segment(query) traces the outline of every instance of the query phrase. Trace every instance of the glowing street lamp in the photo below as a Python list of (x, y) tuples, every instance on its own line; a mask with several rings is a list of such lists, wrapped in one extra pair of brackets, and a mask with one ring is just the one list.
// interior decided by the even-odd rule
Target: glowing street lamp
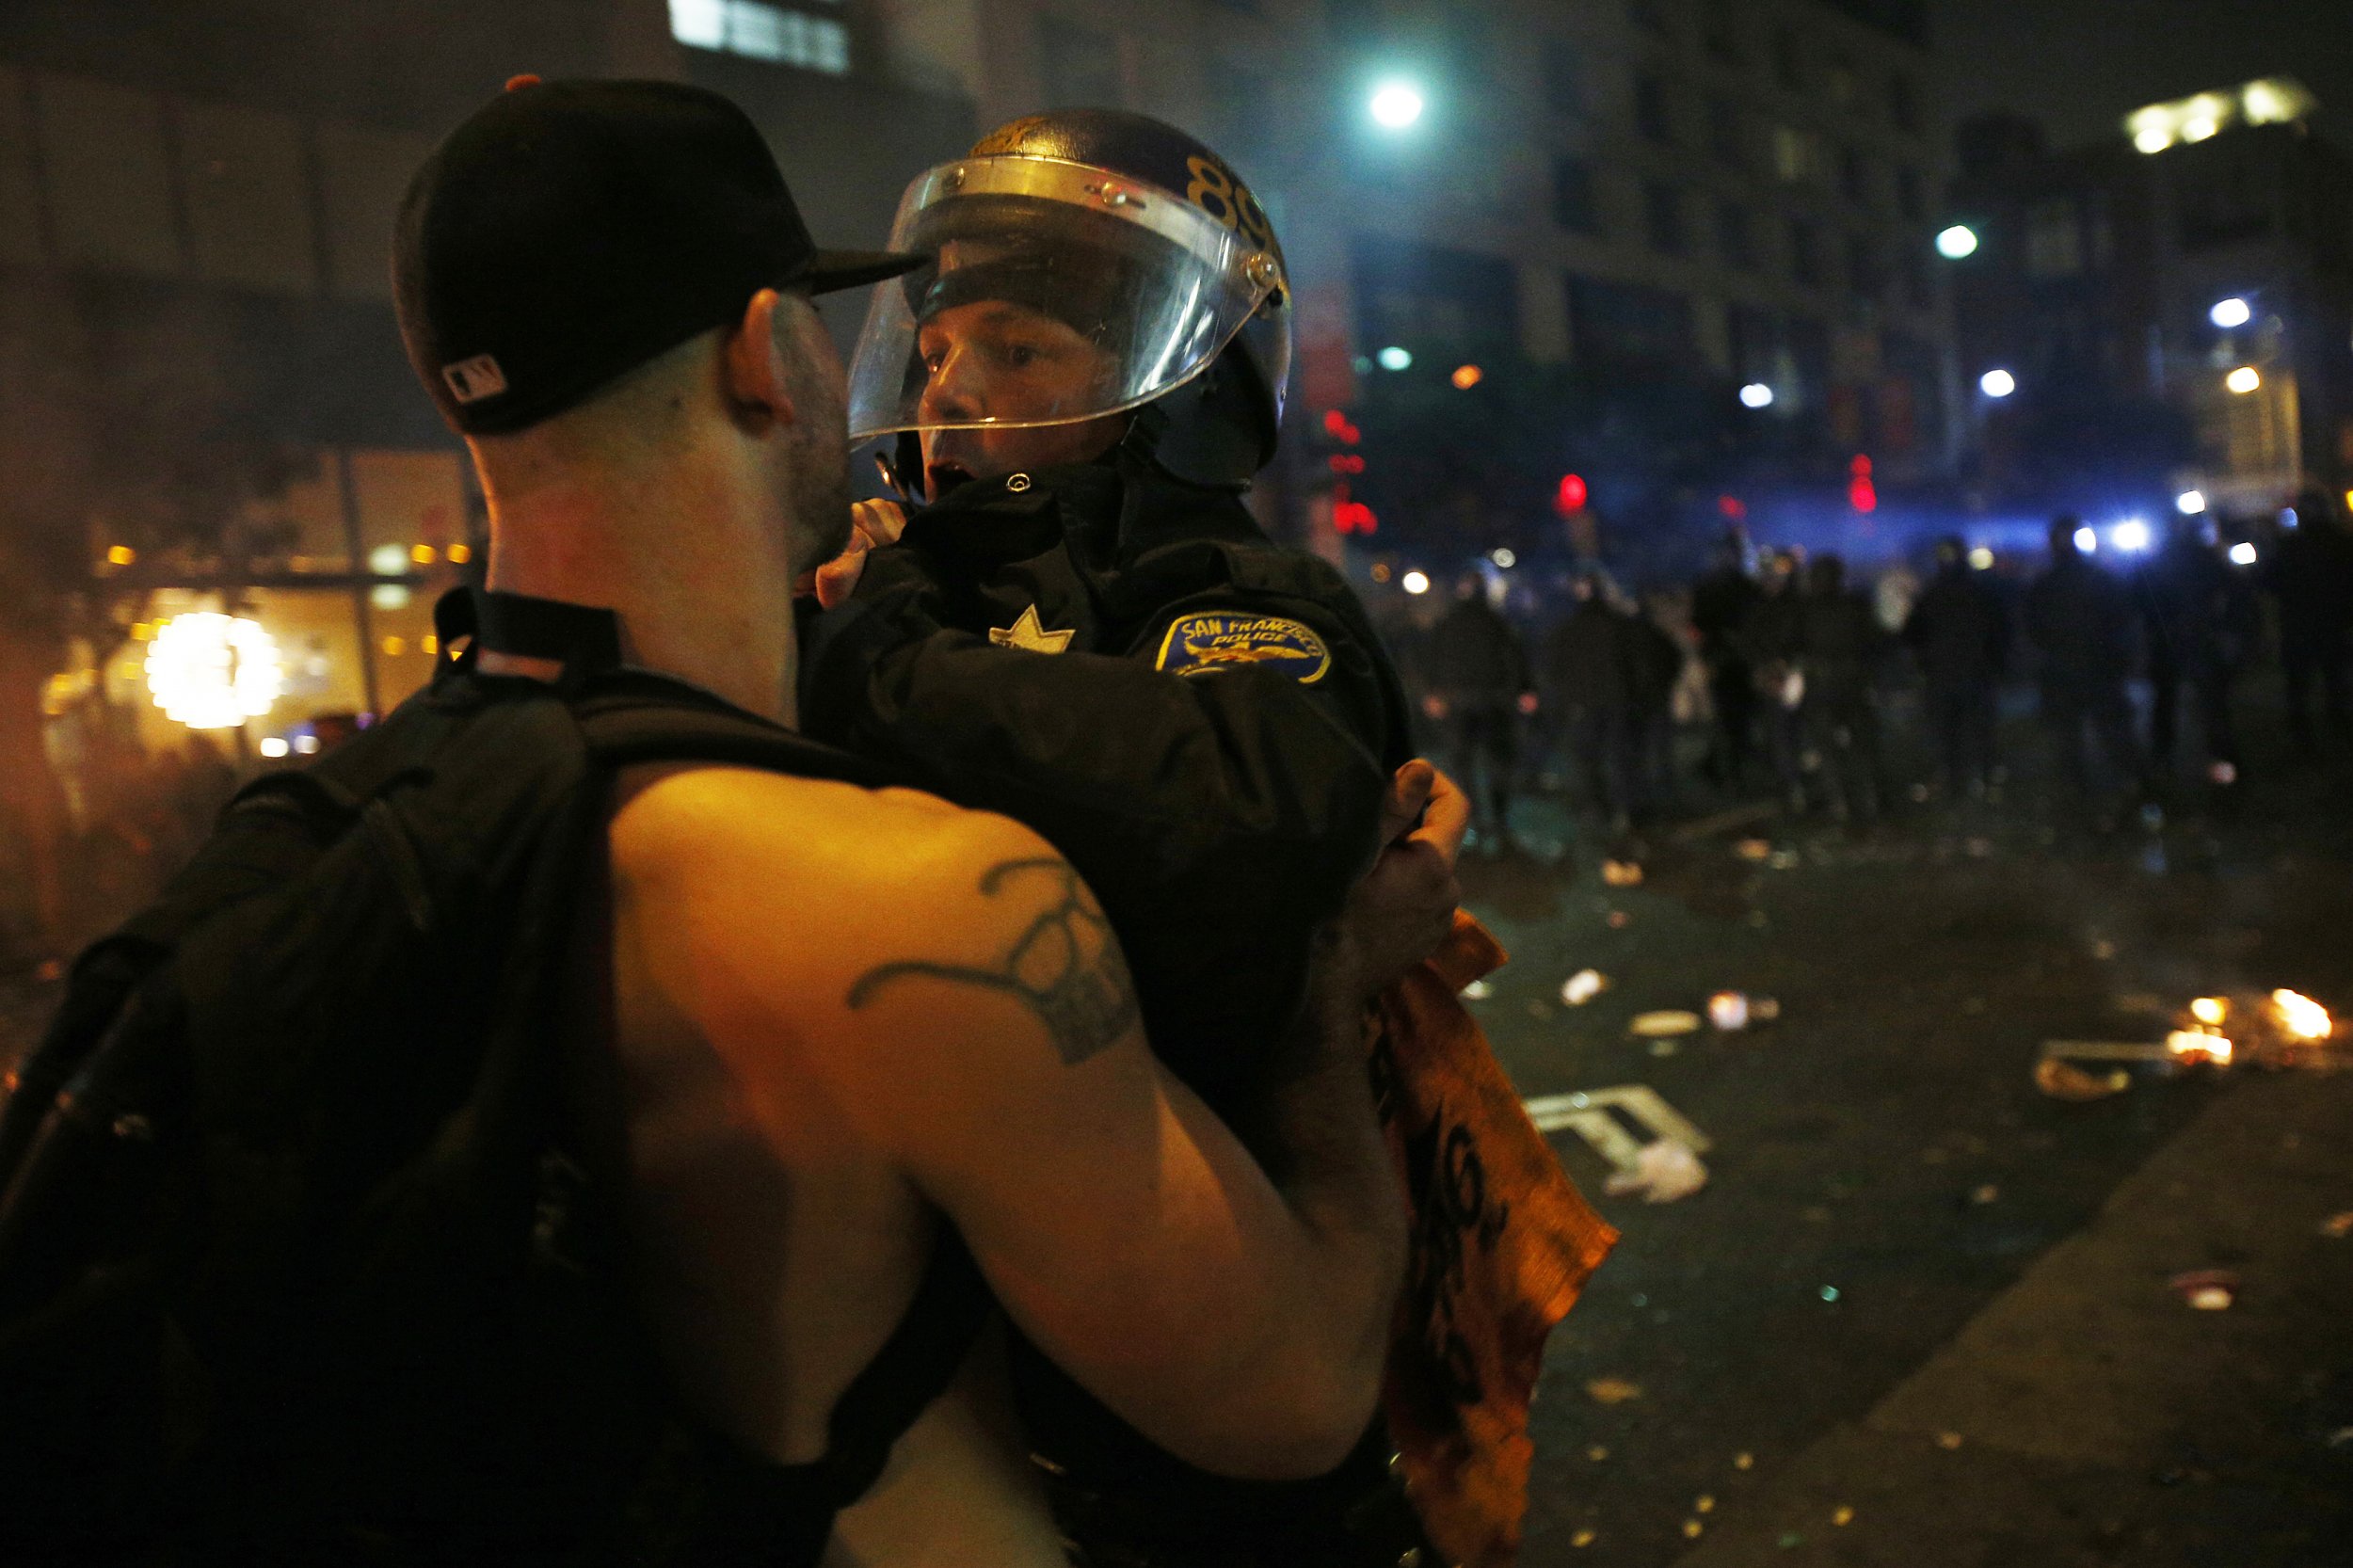
[(2006, 369), (1997, 368), (1987, 371), (1980, 378), (1980, 389), (1987, 397), (1998, 400), (2011, 396), (2018, 388), (2014, 375)]
[(1374, 121), (1386, 130), (1400, 132), (1409, 129), (1420, 120), (1426, 106), (1423, 94), (1410, 83), (1392, 79), (1377, 86), (1369, 99), (1369, 110)]
[(1428, 593), (1432, 582), (1427, 574), (1417, 569), (1405, 572), (1400, 581), (1403, 591), (1409, 595), (1417, 596)]
[(1762, 409), (1771, 406), (1775, 400), (1775, 393), (1769, 385), (1760, 382), (1753, 382), (1742, 387), (1738, 395), (1743, 406), (1752, 409)]
[(2089, 525), (2078, 528), (2073, 536), (2073, 543), (2080, 552), (2088, 554), (2096, 552), (2099, 542), (2097, 533)]
[(149, 643), (143, 667), (153, 703), (172, 719), (195, 729), (227, 729), (268, 712), (281, 693), (282, 676), (277, 645), (267, 631), (255, 621), (208, 611), (177, 616), (158, 626)]
[(2256, 564), (2258, 556), (2257, 547), (2251, 541), (2239, 541), (2231, 547), (2229, 558), (2233, 564), (2242, 567), (2250, 567)]
[(2115, 525), (2110, 532), (2110, 540), (2119, 551), (2130, 553), (2145, 552), (2152, 544), (2152, 535), (2149, 525), (2144, 520), (2135, 518), (2126, 520)]
[(1967, 225), (1957, 224), (1946, 228), (1937, 234), (1934, 243), (1939, 253), (1947, 259), (1956, 261), (1967, 258), (1977, 251), (1980, 242), (1977, 233)]
[(2217, 302), (2210, 310), (2210, 319), (2215, 327), (2225, 329), (2233, 329), (2247, 325), (2251, 318), (2252, 312), (2249, 304), (2244, 297), (2231, 296)]
[(2258, 391), (2264, 383), (2260, 373), (2254, 366), (2241, 366), (2232, 371), (2225, 379), (2225, 387), (2233, 394), (2245, 395)]
[(2196, 489), (2188, 489), (2176, 496), (2175, 504), (2178, 512), (2185, 516), (2201, 515), (2207, 508), (2207, 500), (2202, 491)]

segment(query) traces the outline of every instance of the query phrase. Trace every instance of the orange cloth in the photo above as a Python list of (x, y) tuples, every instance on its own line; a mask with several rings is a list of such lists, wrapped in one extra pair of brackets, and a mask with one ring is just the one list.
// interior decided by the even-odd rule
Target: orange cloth
[(1458, 910), (1453, 932), (1438, 954), (1381, 997), (1374, 1074), (1389, 1141), (1409, 1196), (1413, 1225), (1408, 1273), (1385, 1379), (1384, 1408), (1410, 1496), (1432, 1544), (1461, 1568), (1509, 1568), (1520, 1544), (1533, 1446), (1527, 1426), (1545, 1340), (1619, 1237), (1585, 1202), (1531, 1121), (1458, 992), (1507, 961), (1505, 952), (1473, 918)]

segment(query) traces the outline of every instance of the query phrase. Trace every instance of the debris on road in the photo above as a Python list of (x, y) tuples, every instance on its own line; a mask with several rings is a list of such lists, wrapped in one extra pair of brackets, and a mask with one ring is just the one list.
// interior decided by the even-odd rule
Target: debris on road
[(1570, 977), (1562, 985), (1561, 993), (1562, 1001), (1569, 1006), (1583, 1006), (1609, 986), (1608, 979), (1595, 969), (1586, 968)]
[(1743, 992), (1722, 991), (1710, 996), (1707, 1005), (1707, 1017), (1718, 1032), (1730, 1032), (1745, 1030), (1753, 1022), (1764, 1022), (1778, 1018), (1781, 1004), (1772, 998), (1753, 998)]
[(1647, 1203), (1661, 1204), (1677, 1201), (1701, 1190), (1709, 1178), (1706, 1167), (1687, 1145), (1669, 1140), (1662, 1140), (1641, 1146), (1633, 1169), (1618, 1171), (1609, 1178), (1604, 1191), (1612, 1197), (1640, 1192)]
[(2183, 1298), (2189, 1306), (2201, 1311), (2225, 1311), (2233, 1306), (2241, 1283), (2237, 1273), (2222, 1270), (2190, 1271), (2177, 1275), (2169, 1281), (2169, 1288)]
[(2281, 1026), (2292, 1038), (2309, 1043), (2328, 1040), (2333, 1032), (2333, 1021), (2325, 1008), (2309, 998), (2288, 989), (2279, 989), (2271, 993), (2271, 1001)]
[(1686, 1010), (1657, 1010), (1637, 1015), (1629, 1023), (1629, 1031), (1636, 1035), (1650, 1038), (1663, 1038), (1695, 1032), (1703, 1021), (1698, 1014)]
[(1585, 1389), (1591, 1399), (1605, 1405), (1612, 1406), (1642, 1398), (1643, 1390), (1641, 1384), (1626, 1379), (1616, 1377), (1602, 1377), (1588, 1381)]
[(2036, 1064), (2034, 1079), (2037, 1088), (2047, 1096), (2065, 1101), (2081, 1103), (2105, 1098), (2130, 1088), (2130, 1075), (2119, 1067), (2100, 1076), (2089, 1073), (2056, 1057), (2046, 1056)]
[(1643, 868), (1637, 862), (1608, 858), (1602, 862), (1602, 877), (1605, 885), (1613, 888), (1630, 888), (1641, 886), (1644, 879)]
[(2230, 1038), (2205, 1029), (2173, 1031), (2167, 1035), (2166, 1047), (2176, 1061), (2192, 1064), (2202, 1063), (2217, 1066), (2229, 1066), (2235, 1049)]

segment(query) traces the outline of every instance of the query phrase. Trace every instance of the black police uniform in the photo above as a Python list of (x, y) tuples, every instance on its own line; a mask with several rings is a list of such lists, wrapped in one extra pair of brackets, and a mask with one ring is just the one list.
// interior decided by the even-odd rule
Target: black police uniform
[[(1018, 817), (1054, 843), (1087, 878), (1122, 939), (1155, 1052), (1244, 1134), (1302, 1000), (1312, 936), (1375, 855), (1380, 806), (1392, 771), (1411, 756), (1407, 712), (1395, 672), (1353, 593), (1325, 562), (1274, 547), (1231, 490), (1182, 484), (1123, 447), (1102, 461), (968, 483), (909, 520), (898, 545), (872, 552), (853, 600), (816, 619), (805, 647), (802, 719), (807, 733), (889, 761), (947, 799)], [(1188, 1540), (1334, 1562), (1338, 1515), (1377, 1490), (1387, 1446), (1374, 1432), (1353, 1461), (1326, 1481), (1289, 1485), (1222, 1481), (1160, 1452), (1032, 1352), (1017, 1359), (1017, 1382), (1032, 1436), (1062, 1475), (1065, 1521), (1101, 1561), (1183, 1561)]]

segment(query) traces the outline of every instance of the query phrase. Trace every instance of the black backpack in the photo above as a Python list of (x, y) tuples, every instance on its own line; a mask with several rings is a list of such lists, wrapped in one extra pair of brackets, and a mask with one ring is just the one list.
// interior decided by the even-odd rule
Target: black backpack
[(500, 595), (450, 596), (440, 611), (445, 645), (502, 621), (500, 648), (568, 659), (562, 684), (478, 676), (469, 656), (446, 660), (431, 687), (318, 762), (249, 784), (158, 903), (80, 955), (55, 1019), (0, 1104), (0, 1561), (641, 1563), (815, 1560), (836, 1509), (870, 1485), (897, 1434), (947, 1382), (986, 1308), (959, 1246), (943, 1248), (875, 1399), (844, 1398), (826, 1461), (786, 1469), (751, 1457), (679, 1411), (630, 1297), (619, 1215), (617, 1094), (576, 1045), (604, 985), (600, 920), (603, 833), (615, 769), (646, 760), (716, 760), (878, 785), (868, 767), (682, 683), (620, 668), (611, 616)]

